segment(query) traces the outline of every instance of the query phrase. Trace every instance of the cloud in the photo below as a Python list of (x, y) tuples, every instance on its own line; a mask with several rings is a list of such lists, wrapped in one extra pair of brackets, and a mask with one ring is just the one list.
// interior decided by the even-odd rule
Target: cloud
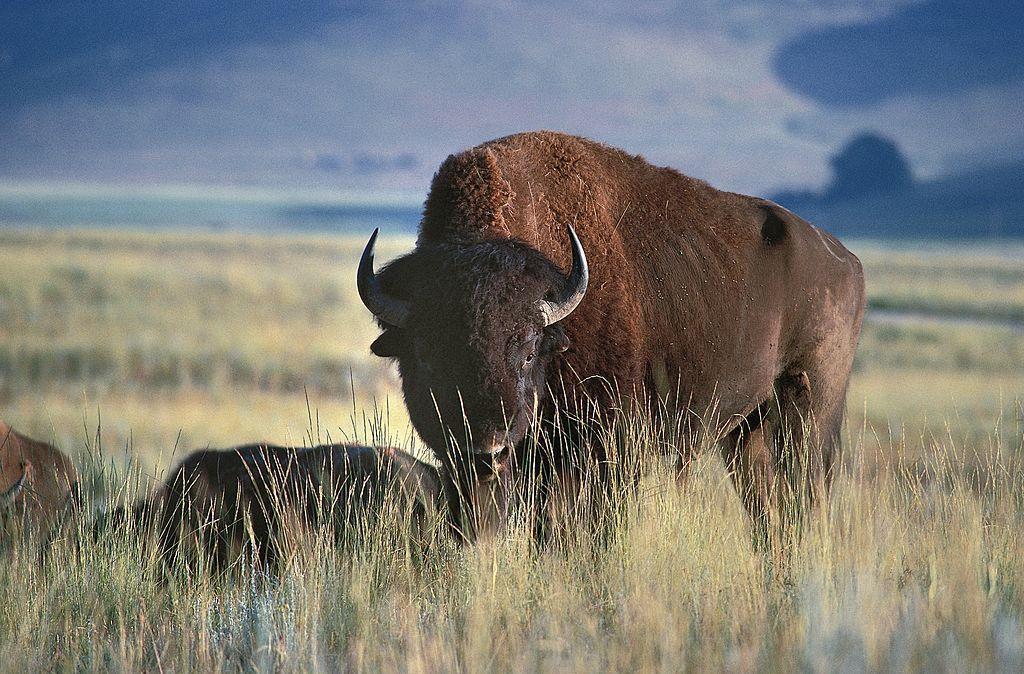
[(66, 2), (4, 2), (0, 6), (0, 114), (71, 94), (96, 99), (117, 95), (139, 77), (173, 64), (198, 63), (244, 44), (283, 44), (305, 36), (325, 21), (345, 20), (366, 12), (372, 5), (364, 2), (330, 3), (315, 6), (278, 0), (255, 2), (224, 0), (213, 3), (168, 2), (140, 3), (128, 0), (78, 1)]
[[(1019, 122), (1020, 101), (1024, 100), (1024, 81), (1001, 86), (979, 87), (968, 94), (940, 95), (907, 95), (864, 108), (834, 108), (813, 105), (793, 114), (789, 121), (791, 134), (815, 145), (822, 144), (830, 154), (847, 138), (864, 129), (873, 129), (897, 140), (910, 159), (916, 173), (925, 178), (934, 178), (990, 163), (1000, 163), (1024, 156), (1024, 127)], [(791, 186), (803, 183), (795, 180), (784, 183)]]
[(414, 154), (407, 152), (403, 152), (395, 154), (383, 154), (361, 151), (350, 156), (335, 152), (311, 152), (306, 154), (307, 164), (316, 171), (332, 174), (343, 174), (347, 171), (352, 171), (359, 175), (370, 176), (392, 172), (409, 171), (418, 168), (420, 163)]
[(392, 155), (386, 155), (364, 152), (359, 152), (353, 158), (353, 167), (358, 174), (371, 175), (396, 171), (407, 171), (417, 168), (419, 163), (412, 153), (404, 152)]
[[(134, 75), (123, 88), (97, 97), (73, 93), (25, 105), (0, 134), (9, 154), (4, 174), (32, 178), (86, 175), (98, 180), (155, 180), (322, 185), (341, 176), (377, 187), (425, 189), (433, 170), (447, 154), (497, 136), (528, 129), (551, 128), (593, 136), (730, 186), (755, 187), (779, 161), (779, 146), (795, 144), (783, 131), (785, 119), (805, 106), (776, 83), (766, 64), (774, 42), (764, 37), (723, 34), (721, 27), (688, 27), (677, 17), (654, 28), (649, 17), (629, 21), (565, 4), (514, 6), (470, 5), (444, 16), (360, 14), (317, 28), (315, 35), (278, 43), (240, 44), (201, 61), (171, 59), (161, 67)], [(379, 157), (415, 156), (416, 168), (403, 161), (397, 170), (356, 170), (356, 163), (337, 162), (333, 175), (312, 166), (304, 157), (337, 153), (337, 149)]]
[[(678, 3), (647, 1), (625, 7), (554, 0), (547, 2), (417, 4), (383, 12), (352, 4), (321, 21), (277, 3), (247, 30), (228, 28), (224, 40), (169, 26), (173, 39), (142, 28), (132, 54), (154, 54), (121, 71), (109, 58), (110, 46), (124, 44), (115, 29), (95, 47), (79, 46), (50, 56), (29, 68), (67, 70), (70, 80), (49, 74), (34, 94), (0, 112), (0, 178), (23, 180), (69, 180), (231, 184), (329, 189), (343, 187), (424, 192), (433, 172), (446, 155), (494, 137), (527, 129), (550, 128), (591, 136), (734, 190), (763, 193), (783, 185), (820, 184), (828, 175), (828, 158), (845, 138), (860, 128), (874, 127), (898, 140), (915, 166), (937, 171), (950, 151), (949, 129), (955, 129), (955, 152), (995, 146), (1006, 136), (1010, 115), (998, 107), (986, 107), (976, 129), (968, 116), (978, 103), (922, 97), (903, 98), (870, 108), (834, 110), (791, 90), (772, 70), (772, 57), (782, 42), (833, 23), (874, 21), (893, 10), (888, 1), (832, 2), (783, 1), (768, 7), (752, 0), (699, 0), (681, 9)], [(237, 21), (241, 5), (229, 3), (236, 18), (210, 18), (211, 26)], [(995, 88), (989, 99), (1005, 101), (1010, 92)], [(99, 66), (92, 77), (77, 60)], [(124, 19), (120, 33), (134, 34)], [(284, 12), (283, 26), (271, 25)]]
[(1005, 0), (933, 0), (906, 7), (890, 15), (872, 21), (817, 29), (798, 36), (783, 44), (772, 59), (774, 69), (783, 83), (802, 95), (825, 105), (841, 107), (866, 107), (908, 95), (946, 97), (978, 88), (1006, 86), (1024, 80), (1024, 42), (1021, 38), (1021, 27), (1024, 22), (1024, 4)]
[(346, 167), (346, 160), (339, 154), (327, 152), (321, 153), (309, 153), (309, 157), (310, 163), (315, 170), (330, 173), (339, 173)]

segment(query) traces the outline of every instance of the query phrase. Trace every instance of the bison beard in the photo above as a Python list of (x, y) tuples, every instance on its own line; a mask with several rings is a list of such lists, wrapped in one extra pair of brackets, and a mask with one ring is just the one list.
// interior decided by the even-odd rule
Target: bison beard
[[(586, 400), (607, 413), (623, 402), (611, 391), (626, 392), (640, 410), (661, 409), (672, 423), (701, 414), (703, 424), (689, 441), (717, 443), (749, 513), (762, 530), (778, 508), (780, 495), (804, 492), (812, 498), (829, 488), (850, 371), (865, 304), (860, 262), (833, 237), (769, 201), (716, 190), (705, 183), (596, 142), (553, 132), (531, 132), (497, 139), (446, 159), (433, 179), (415, 249), (373, 274), (373, 236), (358, 270), (359, 293), (384, 330), (371, 349), (398, 362), (405, 400), (414, 426), (441, 461), (448, 499), (457, 526), (468, 538), (506, 518), (509, 477), (529, 462), (542, 468), (524, 478), (549, 494), (551, 485), (604, 481), (601, 443), (582, 442), (580, 425), (559, 424), (556, 445), (582, 454), (567, 460), (556, 451), (540, 461), (529, 444), (529, 430)], [(589, 291), (581, 298), (572, 284), (584, 251), (590, 267)], [(679, 443), (679, 469), (684, 471), (691, 443)], [(544, 307), (564, 306), (574, 296), (573, 310), (550, 313)], [(796, 465), (807, 469), (795, 485)], [(490, 517), (479, 512), (489, 502)], [(583, 246), (577, 252), (574, 230)]]

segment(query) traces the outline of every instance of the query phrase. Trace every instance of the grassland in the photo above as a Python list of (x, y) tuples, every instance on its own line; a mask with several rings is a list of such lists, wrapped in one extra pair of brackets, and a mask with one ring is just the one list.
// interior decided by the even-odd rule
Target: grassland
[[(1021, 403), (1024, 391), (1024, 279), (1022, 246), (892, 246), (854, 243), (867, 268), (870, 303), (877, 310), (928, 314), (948, 320), (867, 322), (851, 388), (844, 468), (830, 507), (819, 512), (809, 533), (772, 564), (753, 553), (740, 507), (717, 458), (705, 455), (687, 487), (678, 490), (655, 465), (606, 546), (578, 545), (536, 554), (520, 529), (465, 550), (442, 543), (420, 556), (385, 535), (345, 549), (311, 543), (274, 578), (212, 578), (198, 573), (165, 583), (153, 554), (131, 538), (98, 546), (82, 531), (83, 545), (62, 545), (42, 568), (28, 551), (15, 552), (0, 570), (0, 669), (169, 670), (330, 669), (423, 671), (765, 669), (1019, 670), (1024, 664), (1024, 559), (1018, 534), (1024, 524)], [(143, 474), (127, 480), (144, 484), (185, 449), (261, 440), (302, 443), (312, 436), (387, 440), (414, 446), (392, 367), (370, 356), (367, 346), (376, 332), (353, 290), (354, 264), (363, 241), (345, 238), (3, 231), (0, 242), (0, 416), (29, 434), (55, 441), (90, 469), (96, 495), (125, 483), (125, 467), (132, 458)], [(383, 241), (382, 258), (411, 246), (411, 240)], [(653, 439), (636, 436), (634, 450)]]

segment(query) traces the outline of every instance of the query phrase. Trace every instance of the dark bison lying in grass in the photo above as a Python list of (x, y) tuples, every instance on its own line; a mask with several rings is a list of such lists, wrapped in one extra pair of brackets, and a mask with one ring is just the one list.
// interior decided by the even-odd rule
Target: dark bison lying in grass
[[(728, 192), (608, 146), (582, 138), (551, 132), (532, 132), (497, 139), (447, 158), (434, 177), (414, 249), (375, 274), (373, 267), (374, 235), (365, 249), (358, 273), (360, 295), (384, 331), (371, 347), (375, 354), (397, 359), (406, 403), (415, 427), (445, 467), (451, 495), (476, 493), (481, 484), (493, 484), (497, 503), (518, 466), (539, 461), (527, 438), (536, 416), (551, 421), (556, 409), (576, 408), (584, 398), (605, 412), (629, 399), (644, 410), (660, 410), (691, 433), (680, 449), (680, 468), (684, 468), (692, 442), (717, 442), (745, 504), (755, 522), (766, 523), (780, 495), (817, 494), (830, 484), (847, 386), (866, 301), (861, 263), (836, 238), (768, 200)], [(602, 473), (613, 459), (601, 443), (569, 442), (550, 452), (540, 476), (529, 479), (544, 485), (578, 483), (580, 472)], [(475, 517), (473, 498), (457, 497), (449, 504), (471, 534)]]
[(44, 540), (67, 518), (75, 503), (78, 485), (78, 474), (71, 460), (58, 449), (49, 444), (29, 438), (17, 432), (4, 422), (0, 420), (0, 538), (10, 538), (32, 533)]
[(189, 565), (203, 557), (219, 570), (245, 558), (262, 565), (274, 564), (302, 535), (331, 532), (335, 538), (387, 513), (408, 525), (413, 537), (426, 537), (441, 493), (436, 468), (400, 450), (343, 444), (298, 449), (264, 444), (253, 444), (225, 450), (196, 451), (182, 460), (152, 495), (130, 508), (109, 512), (98, 526), (98, 531), (108, 531), (115, 525), (132, 519), (139, 531), (156, 531), (164, 561), (180, 560)]

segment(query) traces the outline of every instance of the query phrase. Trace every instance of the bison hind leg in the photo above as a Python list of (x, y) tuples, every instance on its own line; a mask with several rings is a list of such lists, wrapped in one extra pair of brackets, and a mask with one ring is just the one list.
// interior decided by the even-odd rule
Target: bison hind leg
[(760, 552), (765, 552), (769, 547), (776, 476), (775, 465), (769, 445), (766, 441), (764, 427), (772, 400), (765, 400), (741, 421), (726, 437), (721, 443), (721, 450), (727, 471), (751, 521), (754, 546)]
[(820, 496), (826, 493), (831, 479), (835, 440), (838, 435), (833, 415), (827, 415), (827, 427), (819, 427), (815, 415), (810, 379), (804, 370), (781, 375), (776, 381), (773, 393), (748, 414), (724, 440), (722, 450), (727, 469), (753, 524), (756, 547), (763, 550), (778, 546), (785, 540), (800, 536), (806, 516)]
[(811, 378), (805, 370), (779, 378), (777, 383), (778, 419), (773, 422), (774, 442), (789, 494), (804, 513), (809, 512), (816, 503), (827, 498), (834, 476), (836, 459), (839, 447), (845, 406), (845, 382), (840, 386), (828, 387), (829, 380), (823, 377)]

